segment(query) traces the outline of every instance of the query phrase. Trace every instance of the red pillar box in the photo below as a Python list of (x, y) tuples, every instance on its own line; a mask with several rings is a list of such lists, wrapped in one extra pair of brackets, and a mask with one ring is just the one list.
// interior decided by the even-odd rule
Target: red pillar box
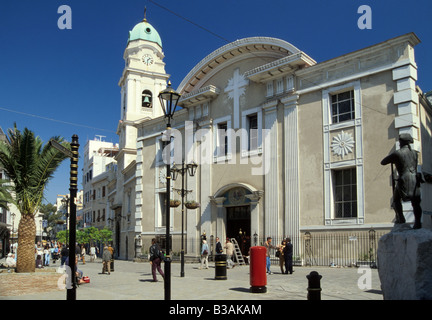
[(266, 293), (267, 291), (266, 284), (267, 286), (266, 267), (266, 248), (262, 246), (255, 246), (250, 248), (250, 257), (249, 261), (250, 265), (250, 286), (251, 284), (250, 292), (255, 293)]

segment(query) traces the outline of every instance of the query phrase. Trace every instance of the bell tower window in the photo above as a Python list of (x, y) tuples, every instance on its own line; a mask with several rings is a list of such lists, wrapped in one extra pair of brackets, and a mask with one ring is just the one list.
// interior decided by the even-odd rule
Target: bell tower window
[(152, 108), (152, 95), (151, 91), (148, 90), (144, 90), (142, 93), (142, 107), (145, 108)]

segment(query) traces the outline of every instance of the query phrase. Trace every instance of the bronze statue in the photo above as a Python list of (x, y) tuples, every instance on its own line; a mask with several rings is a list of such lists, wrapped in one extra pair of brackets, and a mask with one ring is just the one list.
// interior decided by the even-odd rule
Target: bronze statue
[[(402, 208), (402, 201), (411, 201), (414, 213), (415, 220), (413, 228), (417, 229), (421, 228), (421, 221), (422, 209), (420, 205), (421, 200), (420, 187), (420, 183), (423, 181), (420, 173), (417, 173), (417, 168), (418, 156), (416, 151), (411, 149), (410, 143), (413, 143), (413, 139), (410, 134), (400, 134), (399, 138), (400, 148), (386, 157), (381, 161), (381, 165), (392, 164), (393, 194), (393, 199), (392, 206), (396, 214), (396, 224), (406, 223)], [(398, 177), (396, 186), (394, 182), (393, 169), (393, 164), (395, 165), (398, 173)]]

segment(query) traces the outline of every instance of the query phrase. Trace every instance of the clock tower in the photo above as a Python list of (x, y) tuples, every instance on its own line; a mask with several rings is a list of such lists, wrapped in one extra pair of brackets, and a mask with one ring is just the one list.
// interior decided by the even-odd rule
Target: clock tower
[(156, 29), (144, 18), (141, 22), (136, 25), (129, 33), (127, 44), (123, 57), (125, 62), (125, 66), (121, 77), (118, 84), (121, 89), (121, 117), (117, 129), (117, 133), (119, 136), (120, 155), (123, 161), (120, 165), (124, 168), (136, 158), (136, 144), (137, 134), (136, 123), (148, 119), (152, 119), (163, 115), (158, 96), (159, 92), (165, 89), (167, 81), (169, 77), (165, 71), (164, 55), (162, 49), (162, 41)]

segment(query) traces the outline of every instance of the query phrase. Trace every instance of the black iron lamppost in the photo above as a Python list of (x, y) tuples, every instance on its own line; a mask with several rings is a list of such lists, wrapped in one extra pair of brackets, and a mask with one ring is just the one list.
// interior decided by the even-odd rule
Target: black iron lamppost
[(198, 166), (195, 162), (185, 165), (184, 159), (182, 162), (182, 167), (178, 168), (174, 165), (171, 170), (172, 174), (172, 179), (175, 180), (180, 172), (182, 179), (182, 185), (181, 189), (176, 189), (182, 199), (182, 218), (181, 216), (182, 221), (181, 242), (181, 268), (180, 277), (184, 277), (185, 273), (184, 272), (184, 219), (184, 198), (188, 192), (192, 192), (192, 190), (185, 190), (185, 173), (188, 172), (190, 176), (194, 176), (196, 172)]
[(68, 208), (69, 200), (70, 200), (68, 196), (66, 196), (61, 200), (64, 210), (65, 208), (66, 222), (66, 242), (68, 245), (68, 238), (69, 240), (68, 231), (68, 224), (69, 212)]
[(171, 177), (170, 162), (169, 151), (166, 145), (169, 145), (171, 136), (170, 132), (171, 128), (171, 121), (173, 118), (174, 113), (181, 95), (171, 88), (171, 83), (169, 82), (167, 88), (159, 93), (158, 97), (162, 107), (167, 124), (166, 129), (167, 135), (165, 138), (165, 149), (168, 153), (168, 157), (165, 157), (166, 161), (166, 209), (166, 258), (164, 266), (164, 278), (165, 300), (171, 300), (171, 263), (170, 250), (171, 246), (170, 231), (170, 190), (171, 188), (170, 183)]
[(70, 158), (70, 185), (69, 192), (70, 190), (69, 209), (70, 217), (69, 225), (70, 223), (69, 248), (70, 285), (67, 289), (67, 300), (76, 300), (76, 285), (75, 262), (75, 253), (76, 231), (76, 206), (75, 199), (77, 195), (78, 185), (78, 152), (79, 148), (78, 135), (74, 134), (72, 137), (72, 141), (70, 144), (70, 150), (52, 139), (49, 142), (50, 145)]
[(71, 269), (71, 276), (72, 288), (67, 290), (67, 300), (76, 300), (76, 286), (75, 263), (75, 253), (76, 231), (76, 205), (75, 200), (77, 195), (78, 185), (78, 148), (79, 150), (78, 136), (74, 134), (72, 137), (71, 147), (72, 155), (70, 162), (70, 200), (69, 204), (70, 212), (70, 218), (69, 253), (69, 265)]

